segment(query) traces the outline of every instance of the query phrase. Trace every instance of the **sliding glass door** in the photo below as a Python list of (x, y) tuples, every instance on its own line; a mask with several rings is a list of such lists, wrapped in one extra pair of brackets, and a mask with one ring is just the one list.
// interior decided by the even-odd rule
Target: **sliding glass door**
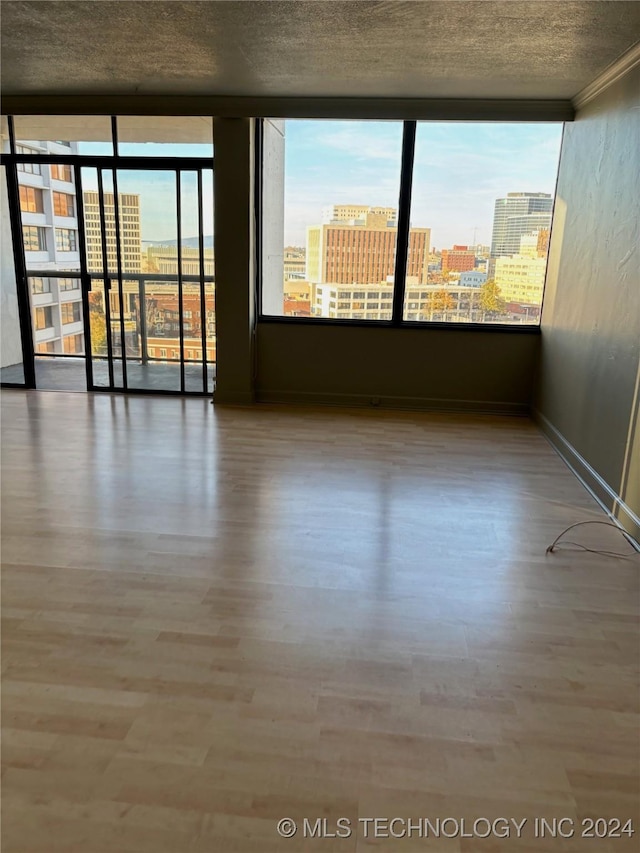
[[(214, 391), (216, 355), (213, 238), (213, 154), (210, 118), (111, 119), (112, 142), (102, 142), (106, 132), (102, 119), (93, 131), (96, 142), (55, 142), (58, 126), (50, 117), (10, 119), (11, 151), (7, 161), (9, 195), (14, 201), (11, 217), (17, 251), (16, 286), (24, 290), (31, 337), (29, 359), (34, 367), (29, 385), (44, 389), (206, 394)], [(78, 122), (64, 132), (75, 140), (90, 135)], [(26, 135), (38, 136), (40, 141), (27, 140)]]

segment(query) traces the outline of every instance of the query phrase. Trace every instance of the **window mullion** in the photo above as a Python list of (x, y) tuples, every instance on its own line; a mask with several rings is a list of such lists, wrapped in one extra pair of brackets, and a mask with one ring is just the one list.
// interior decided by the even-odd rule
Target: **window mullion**
[(402, 322), (403, 316), (409, 236), (411, 198), (416, 129), (416, 121), (405, 121), (403, 128), (402, 161), (401, 168), (398, 219), (396, 242), (396, 249), (392, 321), (394, 325), (398, 325)]

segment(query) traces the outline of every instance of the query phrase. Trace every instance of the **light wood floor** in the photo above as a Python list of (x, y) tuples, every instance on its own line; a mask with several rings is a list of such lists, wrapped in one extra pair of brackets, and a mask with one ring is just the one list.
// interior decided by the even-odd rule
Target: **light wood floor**
[[(489, 853), (635, 850), (639, 838), (581, 839), (582, 818), (633, 819), (638, 826), (638, 562), (566, 551), (545, 557), (545, 548), (567, 524), (605, 517), (531, 423), (523, 419), (282, 408), (215, 409), (207, 401), (14, 391), (3, 394), (3, 853), (296, 853), (301, 850)], [(520, 839), (487, 838), (364, 837), (358, 818), (445, 819), (489, 818), (528, 818)], [(302, 818), (351, 819), (354, 830), (350, 838), (302, 838)], [(571, 818), (577, 823), (573, 839), (534, 838), (534, 818)], [(584, 543), (627, 551), (616, 531), (599, 528), (580, 534)], [(295, 839), (280, 839), (275, 823), (285, 816), (301, 822)]]

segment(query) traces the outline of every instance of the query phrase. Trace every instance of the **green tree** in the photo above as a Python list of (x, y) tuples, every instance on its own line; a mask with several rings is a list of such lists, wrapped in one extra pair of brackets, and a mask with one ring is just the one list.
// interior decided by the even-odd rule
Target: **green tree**
[(484, 315), (488, 314), (494, 316), (505, 312), (505, 302), (502, 298), (500, 289), (493, 278), (485, 282), (481, 287), (480, 298), (480, 305)]

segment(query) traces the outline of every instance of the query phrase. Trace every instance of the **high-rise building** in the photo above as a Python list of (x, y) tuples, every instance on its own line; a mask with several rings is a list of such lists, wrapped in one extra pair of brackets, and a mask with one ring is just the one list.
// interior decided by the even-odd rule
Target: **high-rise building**
[[(78, 244), (78, 226), (73, 169), (70, 165), (23, 163), (17, 165), (23, 241), (27, 269), (34, 271), (77, 271), (80, 267)], [(29, 277), (29, 287), (35, 351), (39, 353), (84, 353), (84, 329), (82, 313), (80, 279), (64, 275), (60, 277), (34, 276)], [(77, 153), (77, 145), (73, 143), (49, 142), (33, 140), (15, 145), (18, 154), (59, 155), (66, 156)]]
[[(104, 228), (102, 228), (98, 191), (90, 190), (84, 192), (84, 214), (86, 229), (87, 266), (89, 271), (103, 271), (102, 244), (102, 232), (106, 238), (108, 270), (117, 272), (117, 257), (114, 194), (110, 192), (104, 192)], [(136, 194), (118, 193), (118, 214), (120, 229), (121, 251), (121, 267), (123, 272), (141, 272), (140, 196)]]
[(491, 250), (491, 258), (518, 254), (520, 247), (520, 238), (525, 234), (542, 229), (550, 229), (553, 205), (553, 199), (551, 195), (546, 193), (529, 193), (517, 192), (507, 194), (506, 198), (498, 198), (495, 203)]
[[(388, 208), (365, 208), (363, 216), (356, 220), (335, 220), (330, 223), (307, 227), (306, 276), (311, 283), (354, 284), (379, 284), (394, 275), (397, 232), (396, 219), (388, 215), (396, 212)], [(427, 281), (430, 244), (430, 228), (411, 228), (410, 232), (407, 265), (407, 274), (422, 283)], [(353, 205), (348, 212), (356, 209)]]
[(441, 265), (442, 273), (472, 271), (475, 267), (475, 252), (466, 245), (453, 245), (452, 249), (443, 249), (441, 253)]

